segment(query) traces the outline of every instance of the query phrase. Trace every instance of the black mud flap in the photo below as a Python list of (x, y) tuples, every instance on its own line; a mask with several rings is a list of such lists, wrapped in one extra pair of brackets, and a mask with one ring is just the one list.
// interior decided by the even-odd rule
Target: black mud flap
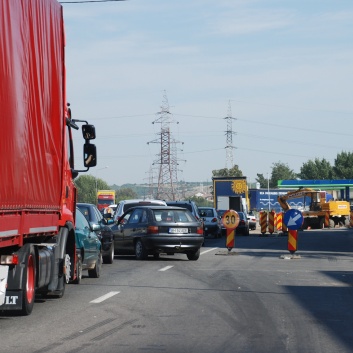
[(23, 299), (22, 301), (23, 292), (21, 291), (6, 291), (5, 301), (3, 305), (1, 306), (0, 307), (0, 312), (3, 311), (16, 310), (20, 310), (22, 309), (22, 305)]

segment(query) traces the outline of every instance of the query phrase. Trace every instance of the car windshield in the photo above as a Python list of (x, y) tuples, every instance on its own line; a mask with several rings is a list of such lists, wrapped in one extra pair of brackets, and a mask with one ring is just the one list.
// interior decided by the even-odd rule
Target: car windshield
[(153, 210), (154, 217), (157, 222), (182, 222), (184, 223), (195, 222), (196, 220), (190, 212), (182, 210)]
[(226, 211), (227, 210), (217, 210), (217, 213), (219, 217), (222, 217), (223, 215)]

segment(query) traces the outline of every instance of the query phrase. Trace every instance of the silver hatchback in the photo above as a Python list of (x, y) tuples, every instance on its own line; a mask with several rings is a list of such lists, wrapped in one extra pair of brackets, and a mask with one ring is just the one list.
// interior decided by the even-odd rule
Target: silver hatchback
[(222, 236), (222, 231), (220, 219), (215, 208), (209, 207), (198, 207), (200, 216), (203, 220), (204, 228), (204, 234), (205, 236), (212, 235), (217, 238)]

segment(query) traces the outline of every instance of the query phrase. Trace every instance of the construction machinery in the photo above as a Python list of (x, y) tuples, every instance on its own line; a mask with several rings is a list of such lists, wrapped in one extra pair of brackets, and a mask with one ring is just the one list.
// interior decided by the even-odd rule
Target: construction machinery
[(321, 229), (325, 227), (333, 228), (337, 225), (342, 226), (348, 226), (350, 221), (350, 204), (346, 201), (339, 201), (331, 199), (332, 200), (327, 201), (326, 196), (326, 191), (320, 191), (308, 188), (300, 188), (297, 190), (288, 192), (287, 194), (278, 196), (278, 201), (285, 213), (287, 211), (292, 208), (287, 201), (293, 199), (303, 198), (303, 209), (301, 210), (304, 220), (302, 228), (304, 229), (313, 228), (317, 228)]

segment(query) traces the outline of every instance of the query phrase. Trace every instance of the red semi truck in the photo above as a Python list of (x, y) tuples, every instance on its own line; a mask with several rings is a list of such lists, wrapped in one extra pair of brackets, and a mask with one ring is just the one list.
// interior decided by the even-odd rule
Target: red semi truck
[[(0, 143), (0, 156), (2, 164), (0, 174), (0, 311), (19, 311), (24, 315), (31, 314), (36, 294), (63, 296), (66, 284), (76, 278), (75, 216), (76, 207), (76, 189), (72, 180), (80, 173), (96, 165), (96, 146), (89, 141), (95, 138), (95, 127), (84, 120), (75, 120), (71, 118), (71, 112), (66, 100), (64, 54), (65, 41), (62, 6), (55, 0), (0, 0), (0, 98), (2, 135)], [(82, 128), (83, 142), (83, 170), (75, 170), (73, 147), (73, 131)]]
[(109, 207), (110, 205), (114, 205), (115, 203), (115, 190), (98, 190), (97, 193), (97, 207), (99, 210), (99, 211), (103, 212), (105, 208)]

